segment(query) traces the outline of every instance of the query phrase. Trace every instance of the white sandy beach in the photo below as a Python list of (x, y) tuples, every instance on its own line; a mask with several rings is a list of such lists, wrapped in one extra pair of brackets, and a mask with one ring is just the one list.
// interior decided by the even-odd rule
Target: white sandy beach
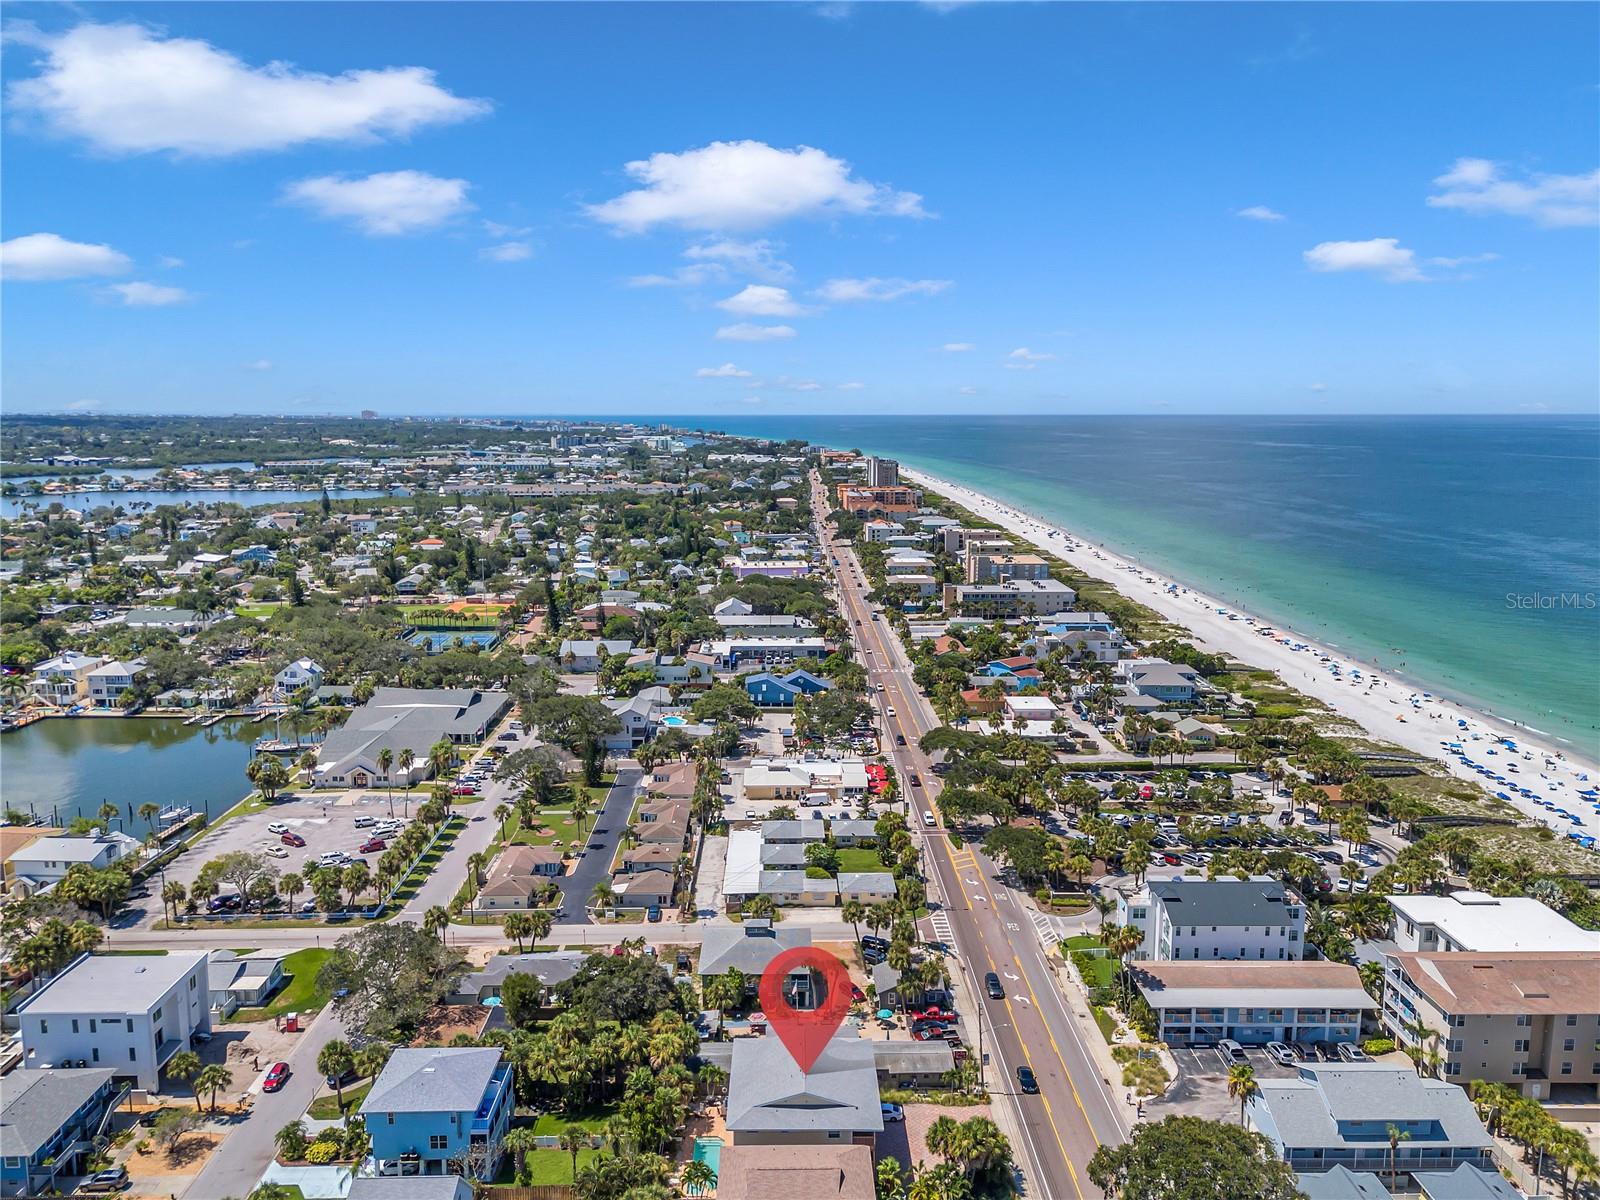
[[(1431, 697), (1405, 681), (1381, 673), (1280, 625), (1274, 626), (1035, 517), (955, 483), (902, 466), (903, 476), (948, 496), (974, 512), (1079, 568), (1190, 630), (1197, 646), (1276, 673), (1287, 683), (1360, 725), (1372, 735), (1443, 763), (1457, 776), (1478, 782), (1492, 794), (1503, 793), (1530, 819), (1544, 822), (1561, 833), (1600, 834), (1600, 800), (1579, 793), (1600, 786), (1600, 765), (1559, 749), (1522, 728)], [(1443, 745), (1458, 742), (1468, 759), (1504, 777), (1506, 784), (1482, 776)], [(1511, 789), (1525, 788), (1579, 818), (1581, 826), (1540, 806), (1539, 802)], [(1498, 742), (1503, 737), (1515, 743), (1515, 751)], [(1258, 633), (1271, 628), (1275, 636)]]

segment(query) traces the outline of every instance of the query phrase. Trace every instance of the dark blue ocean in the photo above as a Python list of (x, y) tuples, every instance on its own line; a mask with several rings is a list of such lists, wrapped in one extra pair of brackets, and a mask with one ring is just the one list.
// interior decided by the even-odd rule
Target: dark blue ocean
[(1401, 674), (1429, 690), (1564, 739), (1589, 756), (1600, 752), (1600, 417), (880, 417), (743, 415), (666, 419), (680, 424), (876, 452), (983, 491), (1250, 611)]

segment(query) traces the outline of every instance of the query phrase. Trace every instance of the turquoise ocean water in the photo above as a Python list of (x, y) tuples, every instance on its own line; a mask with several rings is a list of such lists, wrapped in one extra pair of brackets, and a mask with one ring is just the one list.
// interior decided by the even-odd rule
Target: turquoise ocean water
[(1564, 740), (1589, 757), (1600, 753), (1600, 417), (939, 417), (752, 416), (668, 418), (681, 424), (881, 453), (1025, 509), (1225, 601), (1391, 670), (1434, 692)]

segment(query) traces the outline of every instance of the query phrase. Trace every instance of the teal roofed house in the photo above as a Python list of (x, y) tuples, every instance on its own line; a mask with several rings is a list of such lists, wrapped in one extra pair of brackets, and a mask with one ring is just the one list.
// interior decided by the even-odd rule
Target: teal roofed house
[(496, 1048), (402, 1048), (395, 1051), (360, 1106), (372, 1144), (371, 1153), (379, 1175), (417, 1175), (474, 1174), (485, 1181), (494, 1178), (499, 1165), (500, 1144), (509, 1128), (514, 1104), (511, 1065)]

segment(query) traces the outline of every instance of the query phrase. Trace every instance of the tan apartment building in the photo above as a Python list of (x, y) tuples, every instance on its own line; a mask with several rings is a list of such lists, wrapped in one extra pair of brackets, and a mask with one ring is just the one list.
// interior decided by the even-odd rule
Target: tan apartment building
[[(1600, 1081), (1600, 953), (1564, 951), (1528, 952), (1433, 952), (1391, 951), (1385, 954), (1384, 994), (1381, 1012), (1383, 1024), (1400, 1046), (1433, 1047), (1441, 1056), (1439, 1075), (1463, 1086), (1475, 1078), (1511, 1085), (1533, 1099), (1549, 1100), (1554, 1085), (1578, 1085), (1592, 1098)], [(1420, 1020), (1432, 1033), (1419, 1039), (1414, 1028)]]
[(965, 552), (964, 569), (965, 581), (970, 584), (997, 582), (1009, 579), (1040, 580), (1050, 578), (1050, 568), (1046, 560), (1036, 554), (1014, 553), (1006, 549), (984, 548), (969, 546)]

